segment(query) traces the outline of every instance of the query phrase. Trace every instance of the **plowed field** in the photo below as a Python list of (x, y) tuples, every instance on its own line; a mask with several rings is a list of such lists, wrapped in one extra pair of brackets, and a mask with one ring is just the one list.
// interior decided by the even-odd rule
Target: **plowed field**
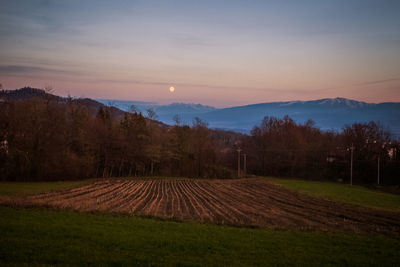
[(377, 210), (343, 204), (316, 198), (290, 191), (282, 187), (258, 179), (236, 180), (191, 180), (187, 179), (153, 180), (113, 180), (109, 179), (72, 189), (29, 196), (22, 198), (4, 198), (0, 200), (4, 204), (28, 206), (44, 206), (56, 208), (64, 208), (82, 211), (99, 211), (154, 216), (184, 220), (188, 220), (241, 226), (274, 227), (282, 229), (295, 229), (310, 230), (314, 229), (326, 231), (347, 230), (358, 232), (378, 232), (400, 237), (400, 213)]

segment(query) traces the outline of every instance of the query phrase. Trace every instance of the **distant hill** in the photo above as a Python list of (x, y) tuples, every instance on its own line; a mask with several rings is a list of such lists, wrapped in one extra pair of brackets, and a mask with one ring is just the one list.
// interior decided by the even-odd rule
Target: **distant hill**
[[(157, 114), (157, 120), (167, 124), (174, 124), (174, 115), (179, 115), (183, 124), (191, 124), (194, 118), (198, 117), (209, 124), (209, 127), (219, 129), (231, 130), (248, 134), (255, 125), (259, 125), (262, 119), (266, 116), (282, 117), (288, 115), (298, 123), (303, 123), (310, 119), (314, 121), (316, 126), (324, 130), (334, 130), (339, 131), (347, 124), (351, 124), (357, 122), (368, 122), (372, 120), (379, 122), (389, 129), (397, 138), (400, 137), (400, 103), (392, 102), (382, 103), (376, 104), (357, 101), (344, 98), (332, 98), (308, 101), (270, 102), (250, 105), (219, 109), (209, 106), (198, 104), (175, 103), (167, 105), (162, 105), (152, 102), (131, 101), (123, 100), (110, 100), (102, 99), (94, 100), (87, 98), (82, 99), (78, 98), (73, 101), (78, 101), (86, 106), (95, 113), (102, 106), (112, 106), (113, 113), (117, 116), (122, 117), (125, 112), (130, 110), (133, 104), (135, 110), (144, 114), (148, 108), (152, 108)], [(48, 97), (62, 102), (68, 99), (47, 93), (43, 90), (27, 87), (16, 90), (4, 90), (0, 91), (0, 99), (17, 100), (22, 100), (34, 97)]]
[(45, 97), (56, 100), (63, 101), (64, 98), (48, 93), (44, 90), (35, 88), (27, 87), (25, 87), (20, 89), (14, 90), (0, 90), (0, 99), (5, 99), (13, 101), (20, 101), (29, 99), (34, 97), (41, 98), (45, 98)]
[[(0, 102), (5, 100), (12, 101), (20, 101), (27, 100), (33, 98), (39, 98), (44, 99), (44, 98), (56, 101), (60, 103), (67, 103), (68, 98), (57, 96), (53, 94), (49, 93), (44, 90), (35, 88), (27, 87), (22, 88), (14, 90), (0, 90)], [(88, 110), (94, 114), (96, 114), (101, 107), (105, 107), (105, 105), (99, 102), (89, 98), (74, 98), (71, 100), (86, 106)], [(125, 112), (115, 107), (111, 107), (112, 114), (118, 118), (122, 118)]]
[(274, 102), (235, 107), (216, 110), (199, 116), (202, 119), (210, 123), (210, 127), (217, 127), (229, 129), (242, 129), (248, 131), (252, 129), (254, 125), (259, 124), (264, 116), (270, 116), (281, 117), (288, 115), (298, 123), (303, 123), (310, 119), (316, 123), (316, 126), (324, 130), (339, 130), (347, 124), (358, 122), (378, 121), (388, 128), (394, 133), (400, 133), (400, 103), (385, 103), (375, 104), (356, 101), (343, 98), (335, 98), (333, 99), (325, 99), (309, 101)]
[[(260, 123), (264, 116), (270, 116), (281, 117), (288, 115), (299, 123), (303, 123), (310, 119), (316, 123), (316, 126), (324, 130), (340, 130), (347, 124), (358, 122), (378, 121), (391, 130), (395, 134), (400, 135), (400, 103), (382, 103), (376, 104), (357, 101), (344, 98), (330, 98), (310, 101), (299, 101), (277, 102), (264, 103), (220, 109), (215, 108), (198, 104), (188, 104), (176, 103), (168, 105), (158, 105), (154, 103), (126, 101), (120, 101), (127, 106), (131, 103), (138, 107), (140, 111), (144, 112), (149, 107), (153, 108), (157, 114), (160, 121), (168, 124), (172, 124), (174, 115), (179, 115), (184, 123), (190, 124), (196, 116), (209, 123), (209, 127), (238, 131), (238, 132), (249, 133), (252, 128)], [(115, 106), (123, 110), (128, 110), (117, 101), (114, 101)]]

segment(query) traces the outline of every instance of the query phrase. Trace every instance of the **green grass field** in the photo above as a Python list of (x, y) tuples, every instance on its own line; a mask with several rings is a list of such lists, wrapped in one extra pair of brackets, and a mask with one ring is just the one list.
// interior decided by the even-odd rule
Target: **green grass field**
[[(82, 213), (44, 209), (31, 209), (7, 207), (0, 206), (0, 265), (95, 265), (149, 265), (222, 266), (312, 265), (397, 266), (400, 262), (400, 240), (375, 234), (329, 233), (314, 231), (303, 232), (299, 231), (285, 231), (270, 229), (260, 229), (240, 228), (185, 222), (178, 222), (132, 216), (124, 216)], [(334, 200), (386, 209), (399, 209), (399, 196), (373, 191), (361, 187), (330, 183), (295, 180), (285, 180), (272, 178), (269, 180), (294, 190)], [(94, 180), (75, 182), (21, 183), (0, 183), (0, 195), (22, 195), (73, 187), (89, 183)]]
[(0, 182), (0, 195), (15, 196), (20, 195), (33, 194), (56, 190), (81, 186), (95, 181), (95, 179), (87, 179), (89, 180), (73, 181), (69, 181), (47, 182)]
[(129, 216), (116, 216), (101, 214), (90, 214), (61, 211), (0, 207), (0, 265), (52, 265), (56, 264), (69, 265), (159, 265), (222, 266), (315, 265), (393, 266), (400, 263), (400, 240), (378, 235), (359, 235), (351, 233), (334, 233), (287, 231), (280, 231), (269, 229), (260, 229), (238, 228), (205, 224), (176, 222)]
[(400, 195), (391, 194), (365, 188), (360, 186), (328, 182), (310, 181), (291, 179), (268, 178), (268, 180), (292, 190), (293, 190), (313, 196), (327, 199), (356, 205), (360, 205), (372, 208), (382, 209), (396, 211), (400, 211)]

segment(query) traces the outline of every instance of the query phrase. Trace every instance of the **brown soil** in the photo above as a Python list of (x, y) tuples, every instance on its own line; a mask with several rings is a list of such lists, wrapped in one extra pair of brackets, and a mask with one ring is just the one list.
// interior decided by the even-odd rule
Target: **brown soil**
[(191, 180), (187, 179), (153, 180), (113, 180), (109, 179), (72, 189), (29, 196), (21, 198), (12, 197), (0, 199), (0, 204), (31, 206), (43, 206), (57, 208), (64, 208), (82, 211), (101, 211), (123, 213), (187, 220), (242, 226), (271, 227), (282, 229), (321, 230), (326, 231), (349, 230), (356, 232), (377, 232), (400, 237), (400, 213), (372, 209), (329, 201), (293, 192), (281, 187), (259, 179), (235, 180)]

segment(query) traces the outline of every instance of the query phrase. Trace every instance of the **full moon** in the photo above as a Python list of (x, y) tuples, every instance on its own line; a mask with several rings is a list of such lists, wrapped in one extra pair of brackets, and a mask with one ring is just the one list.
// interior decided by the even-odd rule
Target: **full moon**
[(172, 86), (169, 88), (170, 92), (174, 92), (175, 88)]

